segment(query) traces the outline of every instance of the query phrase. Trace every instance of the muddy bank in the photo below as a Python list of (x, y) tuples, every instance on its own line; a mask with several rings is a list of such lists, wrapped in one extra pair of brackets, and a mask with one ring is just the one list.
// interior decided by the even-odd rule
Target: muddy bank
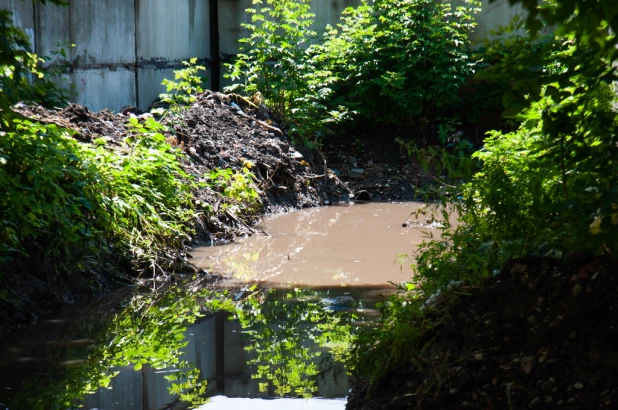
[[(348, 201), (350, 190), (327, 168), (325, 158), (317, 151), (311, 151), (301, 146), (295, 146), (283, 127), (264, 106), (256, 107), (239, 97), (207, 91), (197, 97), (197, 101), (179, 116), (165, 115), (159, 120), (171, 130), (164, 133), (168, 143), (181, 149), (186, 155), (182, 162), (183, 170), (198, 182), (203, 182), (206, 174), (215, 169), (241, 170), (249, 161), (262, 202), (260, 213), (278, 213), (300, 208), (318, 206), (341, 200)], [(52, 123), (76, 131), (74, 138), (82, 142), (89, 143), (100, 137), (105, 138), (107, 148), (114, 150), (120, 149), (124, 140), (131, 132), (127, 124), (131, 117), (137, 117), (141, 123), (154, 115), (129, 107), (117, 115), (107, 110), (95, 113), (82, 106), (72, 104), (63, 110), (55, 111), (39, 107), (18, 106), (17, 111), (24, 116), (46, 123)], [(214, 209), (204, 218), (199, 226), (197, 239), (213, 241), (231, 239), (237, 235), (254, 233), (250, 227), (256, 220), (251, 215), (233, 214), (222, 206), (228, 199), (209, 187), (203, 187), (194, 190), (195, 200), (211, 204)]]
[[(197, 183), (204, 182), (209, 171), (220, 169), (243, 170), (249, 163), (261, 201), (260, 207), (246, 214), (229, 205), (231, 199), (208, 183), (194, 188), (194, 202), (211, 205), (196, 225), (194, 241), (225, 241), (241, 235), (255, 234), (254, 225), (262, 214), (269, 212), (283, 212), (298, 208), (317, 206), (349, 199), (349, 191), (336, 175), (327, 169), (325, 160), (320, 153), (296, 148), (279, 122), (263, 107), (254, 107), (243, 99), (207, 91), (199, 96), (193, 105), (176, 117), (167, 115), (160, 120), (172, 130), (165, 133), (166, 140), (187, 154), (181, 160), (183, 170)], [(110, 290), (119, 280), (130, 283), (132, 274), (130, 265), (115, 256), (111, 250), (106, 263), (83, 267), (84, 271), (67, 271), (61, 266), (55, 266), (40, 243), (34, 240), (23, 245), (30, 256), (18, 256), (0, 268), (4, 274), (0, 276), (0, 287), (3, 291), (0, 301), (0, 332), (41, 319), (58, 307), (71, 305), (89, 296)], [(103, 138), (107, 149), (121, 152), (125, 148), (124, 139), (132, 134), (127, 124), (132, 116), (143, 122), (153, 115), (129, 108), (118, 114), (106, 110), (96, 113), (91, 112), (85, 107), (73, 104), (61, 110), (49, 110), (39, 106), (27, 106), (20, 104), (14, 108), (24, 117), (73, 130), (75, 139), (83, 143), (92, 143), (95, 139)], [(196, 271), (186, 259), (186, 249), (178, 249), (175, 259), (192, 273)]]
[(614, 310), (618, 281), (615, 275), (618, 265), (615, 260), (574, 256), (561, 265), (550, 259), (526, 258), (510, 262), (497, 277), (490, 280), (480, 289), (461, 288), (450, 298), (442, 299), (440, 310), (448, 312), (448, 318), (435, 332), (427, 335), (427, 340), (434, 340), (421, 352), (410, 352), (409, 360), (374, 386), (361, 382), (354, 387), (347, 406), (349, 410), (372, 409), (551, 409), (618, 408), (618, 361), (616, 355), (618, 340), (618, 316)]

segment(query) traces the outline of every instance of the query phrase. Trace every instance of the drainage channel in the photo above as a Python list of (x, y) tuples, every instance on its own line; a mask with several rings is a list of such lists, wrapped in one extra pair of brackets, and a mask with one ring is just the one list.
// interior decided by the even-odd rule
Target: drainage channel
[(3, 343), (0, 365), (0, 401), (11, 409), (52, 408), (74, 408), (81, 402), (85, 409), (124, 409), (154, 410), (191, 408), (314, 409), (344, 409), (350, 382), (344, 363), (357, 330), (375, 321), (378, 313), (375, 305), (394, 289), (390, 283), (409, 279), (411, 270), (395, 262), (398, 254), (410, 254), (436, 225), (429, 217), (402, 228), (403, 222), (421, 205), (412, 203), (369, 203), (312, 209), (267, 218), (262, 225), (269, 236), (257, 236), (229, 245), (198, 248), (193, 251), (194, 263), (212, 272), (234, 276), (239, 282), (260, 283), (227, 290), (207, 288), (195, 283), (188, 287), (169, 287), (155, 294), (128, 290), (56, 319), (35, 324), (8, 336)]

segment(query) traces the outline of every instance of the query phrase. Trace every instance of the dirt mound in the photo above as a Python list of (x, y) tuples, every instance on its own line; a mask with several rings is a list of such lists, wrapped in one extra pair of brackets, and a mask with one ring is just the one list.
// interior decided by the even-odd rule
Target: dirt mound
[[(271, 115), (265, 107), (252, 106), (251, 103), (237, 96), (206, 91), (197, 100), (184, 115), (182, 122), (174, 126), (178, 142), (193, 161), (185, 165), (186, 170), (193, 175), (203, 174), (208, 170), (216, 168), (241, 169), (248, 161), (257, 179), (257, 185), (262, 194), (264, 211), (269, 213), (286, 211), (297, 208), (318, 206), (341, 200), (349, 200), (349, 191), (334, 174), (329, 171), (321, 154), (300, 147), (296, 149), (277, 123), (271, 120)], [(197, 194), (201, 200), (217, 204), (205, 189)], [(226, 232), (215, 220), (209, 227), (211, 231)], [(219, 222), (233, 226), (233, 222), (221, 217)]]
[[(618, 315), (616, 311), (617, 277), (618, 262), (611, 260), (573, 256), (562, 266), (552, 260), (530, 258), (512, 261), (497, 277), (490, 280), (484, 288), (475, 290), (468, 296), (460, 296), (450, 311), (449, 319), (434, 333), (435, 341), (421, 354), (411, 353), (410, 361), (377, 385), (358, 384), (349, 399), (347, 409), (510, 409), (567, 409), (618, 408)], [(467, 289), (460, 289), (458, 293), (467, 293)]]
[[(329, 171), (321, 154), (301, 148), (295, 149), (292, 142), (276, 122), (271, 121), (269, 111), (263, 106), (255, 106), (240, 97), (207, 91), (198, 96), (196, 102), (179, 117), (164, 116), (162, 122), (174, 130), (166, 135), (168, 141), (182, 149), (188, 155), (182, 165), (187, 173), (199, 179), (212, 170), (228, 168), (239, 171), (249, 161), (252, 167), (263, 203), (262, 213), (284, 212), (297, 208), (323, 205), (336, 201), (349, 199), (349, 191), (333, 172)], [(105, 137), (109, 148), (114, 149), (121, 146), (124, 138), (130, 133), (127, 124), (130, 117), (135, 115), (141, 122), (153, 114), (141, 112), (133, 107), (127, 107), (119, 115), (107, 110), (95, 113), (80, 105), (72, 104), (62, 110), (49, 110), (39, 106), (32, 107), (19, 104), (15, 109), (23, 115), (48, 124), (52, 123), (76, 131), (75, 138), (83, 142), (90, 142), (99, 137)], [(217, 192), (207, 187), (195, 191), (196, 199), (213, 205), (215, 212), (207, 217), (199, 227), (199, 239), (214, 240), (229, 240), (235, 236), (255, 233), (251, 225), (258, 220), (255, 215), (234, 214), (220, 206), (226, 200)]]

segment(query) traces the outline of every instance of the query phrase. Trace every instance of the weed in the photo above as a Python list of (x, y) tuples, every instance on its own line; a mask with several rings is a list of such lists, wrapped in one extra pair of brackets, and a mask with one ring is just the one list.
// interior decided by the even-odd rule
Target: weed
[(207, 80), (197, 75), (201, 71), (206, 71), (205, 67), (197, 64), (197, 58), (191, 58), (190, 60), (181, 62), (186, 68), (174, 71), (175, 80), (164, 79), (162, 83), (166, 88), (166, 93), (160, 94), (159, 99), (168, 107), (164, 108), (159, 107), (151, 111), (153, 114), (157, 114), (163, 117), (167, 115), (178, 116), (183, 107), (191, 105), (196, 99), (196, 94), (203, 92), (202, 85)]

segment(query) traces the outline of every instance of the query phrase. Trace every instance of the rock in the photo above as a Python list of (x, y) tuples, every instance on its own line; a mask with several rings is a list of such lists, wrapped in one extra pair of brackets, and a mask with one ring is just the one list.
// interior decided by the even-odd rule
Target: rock
[(358, 160), (354, 157), (353, 156), (349, 156), (347, 159), (347, 162), (353, 167), (357, 167)]
[(533, 370), (536, 366), (536, 358), (533, 356), (526, 356), (521, 359), (520, 368), (520, 369), (525, 375), (530, 375)]
[(367, 163), (367, 166), (371, 167), (371, 166), (375, 165), (374, 164), (373, 160), (369, 160)]
[(573, 387), (578, 390), (582, 390), (584, 386), (581, 382), (578, 382), (574, 384)]
[(540, 397), (536, 397), (530, 402), (528, 407), (531, 408), (535, 408), (541, 403), (541, 399)]
[(359, 176), (364, 174), (365, 172), (366, 171), (362, 168), (353, 168), (350, 170), (350, 174), (353, 176)]
[(573, 297), (575, 298), (581, 293), (583, 289), (581, 285), (580, 284), (576, 284), (573, 288), (572, 293)]

